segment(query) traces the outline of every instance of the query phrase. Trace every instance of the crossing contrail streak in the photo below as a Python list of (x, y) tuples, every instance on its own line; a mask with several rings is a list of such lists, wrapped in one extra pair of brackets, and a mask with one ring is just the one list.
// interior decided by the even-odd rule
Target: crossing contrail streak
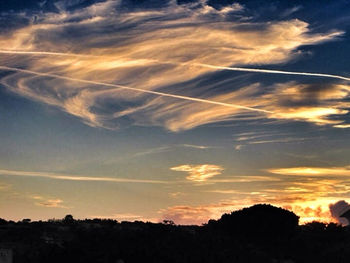
[[(164, 62), (160, 61), (157, 63), (167, 63), (181, 65), (185, 66), (188, 65), (192, 65), (214, 69), (235, 71), (248, 72), (258, 73), (277, 74), (291, 75), (308, 76), (330, 78), (343, 80), (350, 81), (350, 77), (340, 76), (342, 75), (328, 74), (322, 73), (302, 72), (290, 71), (278, 70), (262, 69), (239, 67), (235, 67), (217, 66), (208, 64), (198, 63), (182, 63)], [(70, 53), (52, 52), (40, 51), (31, 51), (9, 50), (0, 50), (0, 53), (5, 54), (13, 54), (36, 55), (45, 55), (75, 57), (83, 57), (87, 58), (92, 57), (96, 58), (100, 57), (104, 57), (111, 58), (111, 56), (97, 55), (82, 54)]]
[(104, 86), (133, 91), (151, 94), (159, 96), (175, 98), (185, 100), (204, 103), (211, 104), (228, 107), (240, 109), (257, 112), (266, 113), (274, 113), (271, 111), (256, 108), (239, 105), (209, 100), (179, 95), (161, 92), (154, 91), (135, 88), (130, 87), (121, 85), (88, 80), (74, 78), (53, 74), (49, 73), (45, 73), (28, 70), (17, 68), (2, 66), (0, 66), (0, 70), (11, 71), (25, 73), (44, 77), (48, 77), (62, 79), (70, 81), (74, 81), (84, 83)]
[(239, 67), (234, 67), (216, 66), (207, 64), (203, 64), (199, 63), (194, 65), (215, 69), (228, 70), (235, 71), (252, 72), (259, 73), (278, 74), (293, 75), (310, 76), (321, 77), (339, 79), (343, 80), (350, 81), (350, 77), (346, 77), (338, 75), (319, 73), (302, 72), (288, 71), (277, 70), (263, 69), (247, 68)]

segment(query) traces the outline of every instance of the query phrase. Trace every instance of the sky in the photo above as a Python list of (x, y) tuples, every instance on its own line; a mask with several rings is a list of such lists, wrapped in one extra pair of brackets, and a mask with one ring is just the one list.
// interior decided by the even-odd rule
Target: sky
[(121, 221), (139, 220), (157, 222), (167, 219), (179, 224), (201, 224), (228, 212), (258, 203), (268, 203), (295, 211), (302, 223), (314, 220), (335, 221), (328, 208), (339, 200), (350, 201), (350, 50), (350, 4), (348, 0), (331, 1), (243, 0), (239, 1), (197, 0), (6, 0), (0, 2), (0, 169), (0, 217), (13, 220), (23, 219), (44, 220), (72, 214), (76, 218), (111, 218)]

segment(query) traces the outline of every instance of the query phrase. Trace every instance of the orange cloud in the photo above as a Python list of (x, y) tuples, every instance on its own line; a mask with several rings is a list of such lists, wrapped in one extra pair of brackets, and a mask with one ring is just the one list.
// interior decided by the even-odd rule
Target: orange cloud
[(269, 169), (268, 172), (276, 174), (288, 175), (305, 176), (330, 176), (328, 175), (337, 176), (350, 176), (350, 167), (346, 166), (344, 167), (326, 167), (328, 168), (320, 167), (299, 167), (285, 168), (273, 169)]
[(143, 216), (137, 215), (138, 214), (126, 213), (115, 213), (117, 214), (107, 215), (92, 215), (88, 217), (92, 218), (107, 219), (113, 219), (121, 221), (128, 221), (139, 220), (143, 220)]
[(221, 174), (224, 169), (221, 166), (209, 164), (193, 165), (185, 164), (187, 165), (182, 165), (170, 168), (172, 170), (176, 171), (187, 172), (189, 175), (185, 178), (191, 181), (202, 182), (208, 180), (208, 179), (217, 175)]
[(307, 206), (293, 205), (285, 205), (283, 208), (290, 210), (297, 214), (300, 218), (299, 224), (300, 223), (302, 224), (314, 221), (318, 221), (327, 223), (332, 222), (336, 222), (332, 217), (330, 212), (328, 208), (328, 206), (323, 206), (319, 205), (314, 207)]
[[(292, 211), (300, 217), (299, 223), (303, 224), (311, 221), (332, 222), (336, 222), (334, 218), (332, 217), (328, 207), (332, 200), (326, 201), (315, 201), (313, 202), (309, 201), (305, 203), (297, 201), (292, 198), (282, 199), (278, 201), (278, 198), (269, 199), (269, 198), (258, 198), (254, 199), (243, 199), (235, 201), (229, 201), (215, 204), (211, 204), (195, 206), (190, 206), (182, 205), (170, 207), (160, 210), (163, 219), (168, 219), (172, 220), (177, 224), (186, 224), (184, 225), (195, 224), (200, 225), (207, 222), (210, 219), (216, 219), (220, 218), (222, 214), (230, 212), (259, 203), (270, 203), (276, 206), (279, 206)], [(296, 201), (294, 204), (293, 201)]]
[(219, 204), (214, 204), (195, 206), (191, 206), (183, 205), (175, 206), (160, 210), (159, 212), (162, 216), (163, 219), (169, 219), (173, 221), (177, 224), (190, 225), (194, 224), (199, 225), (205, 223), (210, 219), (216, 219), (220, 217), (223, 213), (238, 209), (242, 207), (242, 205), (231, 203), (217, 203)]
[[(66, 12), (63, 7), (58, 14), (41, 14), (39, 18), (40, 23), (29, 25), (0, 37), (0, 49), (12, 52), (11, 54), (2, 53), (2, 66), (19, 67), (38, 72), (54, 73), (67, 79), (55, 79), (49, 76), (33, 77), (21, 71), (3, 78), (1, 82), (12, 91), (29, 98), (54, 106), (79, 118), (87, 125), (117, 130), (120, 118), (127, 118), (134, 124), (162, 126), (172, 131), (180, 131), (219, 121), (232, 120), (235, 116), (246, 117), (246, 110), (251, 106), (263, 116), (250, 113), (249, 117), (258, 118), (264, 117), (292, 120), (302, 120), (322, 124), (347, 125), (339, 121), (327, 121), (327, 117), (336, 114), (345, 114), (346, 110), (342, 109), (337, 105), (291, 109), (277, 105), (267, 96), (252, 100), (252, 95), (260, 91), (259, 84), (243, 87), (237, 90), (217, 95), (200, 96), (218, 83), (199, 86), (193, 82), (201, 76), (221, 70), (215, 66), (225, 67), (237, 65), (269, 64), (284, 63), (301, 55), (299, 47), (305, 45), (314, 45), (335, 39), (344, 33), (339, 31), (315, 33), (310, 30), (307, 23), (296, 19), (285, 21), (268, 21), (264, 23), (233, 21), (226, 21), (226, 14), (242, 10), (242, 6), (236, 5), (219, 10), (214, 9), (202, 2), (199, 8), (193, 9), (188, 5), (177, 5), (173, 2), (161, 9), (154, 10), (122, 11), (116, 16), (110, 16), (110, 9), (119, 7), (119, 1), (109, 1), (78, 10)], [(229, 104), (236, 104), (244, 107), (229, 107), (217, 104), (211, 105), (182, 100), (178, 98), (160, 97), (101, 84), (102, 83), (116, 83), (142, 90), (159, 92), (179, 83), (183, 87), (185, 82), (190, 84), (178, 91), (181, 95)], [(73, 30), (84, 32), (92, 26), (96, 29), (86, 36), (80, 34), (76, 39), (64, 33)], [(109, 30), (112, 24), (129, 28), (126, 35), (122, 29), (113, 31)], [(87, 80), (92, 83), (79, 83), (73, 79)], [(149, 23), (151, 18), (158, 23)], [(337, 98), (345, 95), (339, 92)], [(202, 64), (211, 65), (215, 67), (206, 67)], [(112, 104), (119, 107), (107, 107)], [(74, 51), (81, 54), (72, 55)]]
[(47, 200), (43, 200), (39, 202), (34, 203), (37, 204), (35, 205), (51, 208), (68, 208), (68, 207), (63, 205), (63, 200), (59, 199), (49, 199)]

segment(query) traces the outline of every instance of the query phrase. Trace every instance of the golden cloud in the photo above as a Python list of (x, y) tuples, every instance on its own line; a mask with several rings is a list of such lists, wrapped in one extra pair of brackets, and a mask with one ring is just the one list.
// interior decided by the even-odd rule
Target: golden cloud
[(345, 166), (347, 167), (326, 167), (328, 168), (320, 167), (299, 167), (285, 168), (273, 169), (269, 169), (268, 172), (276, 174), (303, 176), (350, 176), (350, 166)]
[(235, 200), (224, 200), (218, 203), (204, 204), (196, 206), (184, 205), (172, 206), (165, 209), (162, 209), (158, 212), (163, 216), (161, 218), (173, 220), (175, 223), (188, 225), (193, 224), (199, 225), (208, 222), (209, 219), (216, 219), (220, 218), (222, 214), (233, 211), (259, 203), (267, 203), (290, 210), (297, 214), (300, 218), (299, 222), (303, 224), (312, 221), (331, 222), (335, 222), (329, 210), (329, 204), (336, 202), (337, 198), (331, 198), (321, 197), (312, 199), (293, 196), (265, 196), (257, 194), (252, 196), (247, 195), (243, 195)]
[(198, 205), (181, 205), (171, 206), (165, 209), (159, 211), (164, 218), (172, 220), (179, 224), (200, 224), (205, 223), (210, 219), (217, 219), (224, 213), (239, 209), (259, 203), (267, 203), (288, 209), (300, 216), (300, 223), (307, 223), (315, 220), (325, 222), (336, 222), (329, 212), (329, 205), (337, 201), (350, 192), (350, 187), (349, 182), (341, 179), (337, 179), (309, 178), (301, 177), (300, 180), (291, 182), (287, 180), (282, 180), (274, 182), (272, 181), (264, 187), (260, 187), (258, 191), (252, 192), (238, 188), (228, 189), (228, 187), (205, 190), (207, 192), (222, 194), (230, 197), (215, 203), (205, 203)]
[[(2, 64), (11, 67), (22, 67), (32, 71), (52, 73), (72, 79), (56, 79), (48, 76), (32, 76), (20, 71), (2, 78), (1, 83), (11, 90), (23, 96), (55, 106), (77, 117), (90, 126), (112, 129), (118, 128), (121, 119), (127, 118), (129, 122), (144, 125), (159, 125), (173, 131), (190, 129), (205, 124), (232, 119), (237, 116), (260, 118), (264, 117), (291, 120), (302, 120), (319, 124), (346, 125), (340, 121), (328, 120), (329, 116), (348, 113), (339, 104), (316, 107), (282, 107), (274, 98), (284, 91), (293, 93), (293, 90), (276, 89), (271, 93), (256, 99), (256, 95), (261, 93), (260, 84), (249, 85), (216, 95), (210, 95), (209, 90), (220, 83), (215, 83), (203, 85), (196, 82), (199, 77), (206, 76), (220, 69), (203, 66), (203, 64), (224, 67), (235, 65), (271, 64), (284, 63), (302, 54), (297, 49), (303, 45), (313, 45), (336, 39), (343, 32), (312, 33), (307, 23), (296, 19), (285, 21), (271, 21), (264, 23), (230, 21), (226, 19), (227, 13), (243, 10), (238, 4), (222, 10), (216, 10), (203, 3), (200, 8), (194, 9), (189, 5), (177, 5), (173, 2), (159, 10), (120, 11), (118, 1), (109, 1), (105, 3), (99, 3), (81, 10), (66, 12), (63, 7), (58, 14), (41, 14), (37, 23), (0, 36), (0, 50), (9, 52), (2, 53)], [(112, 88), (108, 85), (78, 82), (73, 79), (80, 79), (102, 83), (116, 83), (147, 91), (164, 91), (191, 97), (256, 108), (256, 112), (247, 114), (248, 109), (205, 104), (173, 98), (157, 97), (134, 91)], [(333, 98), (342, 99), (349, 92), (345, 86), (333, 94)], [(72, 34), (66, 32), (76, 32), (76, 37), (72, 38)], [(323, 96), (319, 100), (326, 100), (329, 96)], [(298, 92), (296, 87), (293, 95), (298, 96)], [(182, 88), (170, 88), (175, 85)], [(255, 115), (259, 110), (261, 115)]]
[(47, 200), (42, 200), (38, 202), (35, 203), (36, 205), (50, 208), (68, 208), (68, 207), (63, 205), (63, 200), (59, 199), (49, 199)]
[(92, 218), (107, 219), (113, 219), (122, 221), (127, 220), (127, 221), (134, 220), (143, 220), (143, 216), (137, 215), (138, 214), (128, 213), (115, 213), (117, 214), (107, 215), (92, 215), (88, 217)]
[(193, 165), (185, 164), (187, 165), (182, 165), (170, 168), (171, 170), (178, 171), (187, 172), (189, 175), (185, 178), (191, 181), (202, 182), (203, 182), (214, 176), (221, 174), (224, 169), (221, 166), (209, 164)]
[(209, 219), (216, 219), (220, 217), (224, 213), (242, 208), (242, 205), (239, 205), (233, 202), (229, 203), (221, 203), (205, 205), (193, 206), (182, 205), (169, 207), (165, 209), (160, 210), (159, 212), (162, 216), (163, 219), (169, 219), (175, 222), (176, 224), (191, 225), (195, 224), (200, 225), (204, 223), (208, 222)]
[(267, 108), (273, 112), (270, 117), (278, 119), (287, 119), (305, 121), (321, 125), (329, 124), (335, 127), (339, 127), (344, 121), (340, 119), (335, 120), (329, 118), (333, 116), (344, 115), (350, 111), (344, 109), (349, 107), (350, 105), (342, 100), (349, 98), (350, 92), (350, 87), (346, 85), (336, 84), (314, 84), (310, 85), (306, 84), (299, 84), (292, 82), (291, 83), (281, 84), (277, 85), (275, 90), (269, 94), (263, 95), (263, 100), (269, 101), (272, 103)]

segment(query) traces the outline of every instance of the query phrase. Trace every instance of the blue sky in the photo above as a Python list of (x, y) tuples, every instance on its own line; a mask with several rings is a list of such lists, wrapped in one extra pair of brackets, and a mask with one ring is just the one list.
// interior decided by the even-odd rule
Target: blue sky
[(158, 221), (169, 218), (180, 224), (200, 224), (225, 212), (256, 203), (269, 203), (291, 209), (298, 214), (303, 222), (311, 220), (333, 220), (327, 206), (339, 200), (348, 200), (350, 188), (349, 137), (350, 119), (349, 50), (349, 29), (350, 10), (348, 1), (307, 1), (272, 1), (268, 3), (260, 1), (120, 1), (47, 0), (43, 1), (1, 1), (0, 7), (0, 67), (0, 217), (17, 220), (28, 217), (35, 219), (59, 218), (72, 213), (76, 218), (108, 217), (120, 220), (143, 220)]

